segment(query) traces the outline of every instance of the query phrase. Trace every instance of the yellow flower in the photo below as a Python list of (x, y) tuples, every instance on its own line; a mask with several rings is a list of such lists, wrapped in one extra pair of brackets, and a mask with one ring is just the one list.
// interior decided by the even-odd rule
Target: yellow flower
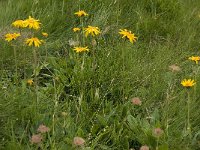
[(29, 17), (29, 18), (25, 20), (24, 21), (24, 27), (27, 27), (31, 29), (32, 28), (36, 30), (38, 30), (40, 28), (40, 24), (42, 23), (38, 22), (40, 21), (33, 18), (30, 16)]
[(74, 47), (74, 49), (77, 53), (87, 51), (89, 51), (88, 47)]
[(199, 60), (200, 62), (200, 57), (198, 56), (191, 56), (193, 57), (189, 57), (188, 59), (194, 61), (195, 61), (195, 62), (197, 65)]
[(121, 28), (119, 34), (123, 35), (122, 38), (125, 38), (129, 39), (129, 40), (131, 43), (136, 42), (137, 37), (133, 34), (135, 33), (131, 33), (131, 31), (126, 30), (128, 29), (124, 29), (122, 30)]
[(25, 23), (24, 20), (17, 20), (15, 21), (11, 24), (15, 27), (20, 28), (24, 28), (25, 27)]
[(85, 11), (81, 10), (75, 13), (73, 13), (79, 17), (86, 16), (88, 15)]
[(14, 34), (9, 33), (5, 35), (5, 40), (9, 42), (13, 40), (16, 40), (17, 37), (21, 36), (20, 33), (12, 33)]
[(44, 32), (42, 32), (42, 34), (44, 37), (48, 37), (48, 33)]
[(99, 28), (97, 27), (89, 26), (83, 30), (85, 30), (85, 35), (86, 37), (90, 34), (93, 36), (97, 35), (101, 33)]
[(82, 30), (79, 28), (73, 28), (73, 32), (76, 32)]
[(26, 39), (25, 43), (29, 46), (33, 46), (38, 47), (42, 44), (43, 41), (38, 39), (37, 37), (31, 37), (33, 38)]
[(188, 87), (186, 88), (191, 87), (195, 85), (197, 83), (193, 81), (195, 80), (189, 79), (185, 79), (181, 81), (181, 83), (183, 87)]
[(33, 84), (33, 79), (28, 79), (27, 82), (30, 86)]

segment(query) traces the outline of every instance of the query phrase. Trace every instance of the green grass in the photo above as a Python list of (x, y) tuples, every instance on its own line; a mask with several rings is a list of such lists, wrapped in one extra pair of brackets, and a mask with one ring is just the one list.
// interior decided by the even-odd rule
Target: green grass
[[(200, 78), (198, 70), (199, 66), (187, 58), (200, 55), (199, 49), (200, 27), (200, 2), (196, 0), (110, 0), (82, 0), (76, 1), (64, 0), (57, 1), (49, 0), (32, 0), (0, 0), (0, 7), (0, 89), (0, 149), (10, 150), (45, 149), (63, 149), (128, 150), (132, 148), (139, 150), (141, 146), (146, 145), (152, 150), (156, 149), (161, 150), (200, 150), (200, 129), (199, 108), (200, 88), (199, 84)], [(40, 31), (48, 32), (49, 36), (44, 44), (37, 49), (38, 61), (37, 67), (34, 66), (33, 52), (34, 48), (26, 46), (22, 39), (16, 47), (16, 60), (13, 51), (13, 46), (4, 40), (4, 34), (11, 32), (18, 32), (18, 29), (11, 26), (12, 22), (18, 19), (25, 19), (30, 15), (42, 22), (42, 29), (36, 33), (41, 38)], [(80, 20), (74, 13), (80, 9), (87, 12), (89, 16), (83, 18), (84, 26), (90, 25), (100, 27), (101, 35), (95, 37), (96, 45), (92, 45), (92, 37), (85, 38), (85, 45), (89, 46), (90, 52), (76, 54), (70, 41), (75, 41), (77, 37), (72, 31), (72, 27), (81, 27)], [(37, 134), (37, 129), (42, 123), (50, 128), (50, 132), (43, 134), (43, 141), (40, 145), (30, 143), (32, 135)], [(122, 39), (118, 32), (125, 28), (132, 31), (138, 38), (137, 42), (133, 44), (126, 40)], [(186, 78), (196, 79), (196, 85), (190, 89), (186, 89), (179, 83)], [(76, 147), (73, 143), (73, 139), (78, 136), (85, 140), (85, 147)], [(191, 132), (187, 129), (188, 93), (190, 94), (190, 116)], [(132, 97), (139, 97), (142, 102), (142, 106), (136, 106), (131, 103)], [(164, 131), (160, 138), (155, 137), (152, 132), (159, 127)], [(177, 64), (182, 70), (178, 72), (169, 71), (169, 65)], [(34, 78), (34, 85), (30, 86), (26, 83), (29, 78)], [(26, 29), (22, 32), (26, 36), (31, 35), (31, 30)], [(83, 43), (82, 37), (79, 33), (79, 42)]]

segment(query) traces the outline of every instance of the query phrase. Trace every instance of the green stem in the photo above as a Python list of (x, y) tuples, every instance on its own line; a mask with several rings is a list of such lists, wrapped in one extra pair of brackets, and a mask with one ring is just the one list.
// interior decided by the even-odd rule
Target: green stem
[(82, 32), (82, 42), (85, 47), (85, 42), (84, 29), (84, 24), (83, 19), (84, 18), (80, 17), (80, 21)]
[(16, 48), (17, 47), (13, 46), (14, 52), (15, 66), (15, 84), (17, 82), (18, 74), (18, 70), (17, 67), (18, 69), (17, 62), (17, 55)]
[(63, 0), (62, 7), (62, 16), (64, 14), (64, 10), (65, 0)]
[(191, 102), (190, 97), (190, 93), (191, 92), (187, 91), (188, 96), (187, 105), (187, 129), (189, 133), (191, 139), (191, 131), (190, 118), (190, 104)]
[(36, 113), (37, 111), (39, 101), (38, 94), (38, 87), (37, 83), (38, 85), (37, 80), (37, 67), (38, 63), (37, 52), (35, 48), (33, 49), (34, 63), (33, 69), (34, 71), (34, 81), (35, 85), (34, 83), (35, 87), (36, 99)]
[[(55, 121), (57, 109), (58, 104), (57, 97), (56, 83), (55, 79), (53, 79), (54, 93), (54, 107), (53, 120), (52, 118), (53, 122), (52, 120), (53, 124), (52, 134), (54, 137), (55, 133), (55, 126), (56, 122), (55, 124), (56, 121)], [(55, 145), (55, 141), (53, 141), (53, 145)]]
[[(124, 81), (125, 77), (124, 79), (125, 65), (125, 60), (124, 56), (125, 58), (124, 49), (120, 49), (122, 50), (122, 92), (123, 98), (121, 99), (125, 100), (125, 93), (124, 89), (125, 83)], [(124, 47), (125, 45), (125, 40), (124, 42)]]
[(159, 137), (158, 136), (156, 143), (156, 150), (158, 150)]

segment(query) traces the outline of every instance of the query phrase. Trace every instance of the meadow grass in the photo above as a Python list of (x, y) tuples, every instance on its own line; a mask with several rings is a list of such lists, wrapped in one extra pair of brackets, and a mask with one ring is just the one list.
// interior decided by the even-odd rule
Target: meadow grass
[[(199, 65), (187, 58), (200, 55), (199, 51), (200, 45), (199, 40), (200, 34), (200, 2), (196, 0), (89, 0), (72, 1), (68, 0), (55, 1), (51, 0), (34, 0), (30, 3), (30, 0), (0, 0), (0, 7), (0, 63), (0, 89), (0, 149), (10, 150), (45, 149), (64, 149), (126, 150), (133, 149), (138, 150), (145, 145), (152, 150), (200, 150), (200, 123), (199, 112), (200, 85)], [(25, 19), (29, 16), (39, 19), (42, 24), (42, 29), (34, 33), (42, 38), (39, 34), (42, 31), (49, 34), (44, 43), (37, 49), (26, 46), (22, 40), (13, 46), (10, 42), (5, 41), (5, 34), (20, 31), (11, 25), (16, 19)], [(81, 28), (90, 25), (99, 27), (101, 31), (100, 35), (93, 37), (85, 37), (80, 33), (73, 33), (72, 28), (77, 27)], [(119, 29), (129, 29), (139, 38), (133, 44), (120, 36)], [(41, 134), (43, 141), (36, 145), (31, 139), (40, 132), (37, 127), (44, 125), (50, 130)], [(82, 46), (89, 46), (89, 52), (77, 53), (73, 50), (73, 45), (78, 43)], [(194, 87), (186, 88), (181, 85), (181, 80), (192, 78), (196, 83)], [(89, 15), (81, 19), (73, 14), (79, 10), (85, 10)], [(80, 137), (86, 142), (81, 146), (77, 146), (74, 137)], [(29, 37), (33, 31), (24, 29), (22, 38)], [(33, 86), (27, 83), (27, 79), (33, 79)], [(133, 101), (139, 98), (142, 103), (138, 105)]]

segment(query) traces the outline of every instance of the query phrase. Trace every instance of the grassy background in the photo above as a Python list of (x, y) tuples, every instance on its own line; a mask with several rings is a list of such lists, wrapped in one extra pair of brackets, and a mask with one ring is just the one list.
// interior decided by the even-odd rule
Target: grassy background
[[(38, 126), (44, 124), (52, 129), (44, 138), (43, 149), (77, 149), (72, 144), (73, 138), (78, 135), (86, 140), (86, 149), (106, 149), (117, 150), (134, 148), (138, 150), (140, 146), (147, 144), (152, 150), (156, 148), (156, 138), (152, 136), (152, 131), (156, 126), (164, 129), (164, 134), (159, 141), (159, 149), (182, 150), (180, 149), (196, 150), (200, 149), (199, 108), (200, 103), (199, 98), (200, 87), (199, 83), (200, 77), (198, 73), (194, 75), (194, 71), (199, 68), (187, 59), (193, 55), (199, 55), (200, 19), (200, 2), (196, 0), (109, 0), (82, 0), (76, 1), (62, 0), (58, 1), (48, 0), (34, 0), (30, 3), (30, 0), (0, 0), (0, 48), (1, 53), (0, 58), (1, 65), (0, 70), (0, 85), (1, 89), (0, 96), (0, 149), (37, 149), (37, 146), (30, 143), (31, 136), (36, 133)], [(17, 51), (17, 60), (19, 76), (18, 83), (14, 83), (15, 65), (13, 49), (4, 39), (5, 33), (17, 31), (10, 24), (17, 19), (25, 19), (30, 15), (40, 20), (43, 25), (41, 30), (50, 33), (45, 45), (39, 48), (40, 58), (40, 64), (37, 70), (39, 82), (37, 94), (33, 87), (26, 85), (26, 80), (32, 77), (33, 71), (32, 49), (22, 46)], [(80, 26), (79, 19), (73, 14), (80, 9), (79, 7), (90, 14), (84, 21), (85, 25), (99, 26), (103, 34), (96, 38), (97, 45), (92, 48), (90, 38), (85, 41), (89, 44), (90, 49), (95, 49), (95, 56), (96, 66), (93, 67), (91, 53), (85, 55), (84, 69), (81, 69), (81, 62), (83, 55), (77, 55), (73, 51), (69, 41), (77, 39), (72, 31), (73, 27)], [(192, 133), (191, 138), (186, 131), (187, 107), (187, 92), (180, 84), (181, 80), (185, 78), (192, 78), (196, 77), (197, 83), (195, 90), (191, 90), (191, 119)], [(123, 40), (118, 33), (123, 27), (133, 31), (138, 37), (138, 41), (134, 44)], [(130, 101), (132, 97), (140, 97), (143, 106), (136, 107), (132, 105)], [(173, 64), (177, 64), (182, 70), (177, 73), (170, 72), (169, 66)], [(36, 94), (39, 98), (39, 106), (35, 109)], [(49, 57), (44, 57), (47, 49)], [(63, 116), (64, 111), (67, 115)]]

